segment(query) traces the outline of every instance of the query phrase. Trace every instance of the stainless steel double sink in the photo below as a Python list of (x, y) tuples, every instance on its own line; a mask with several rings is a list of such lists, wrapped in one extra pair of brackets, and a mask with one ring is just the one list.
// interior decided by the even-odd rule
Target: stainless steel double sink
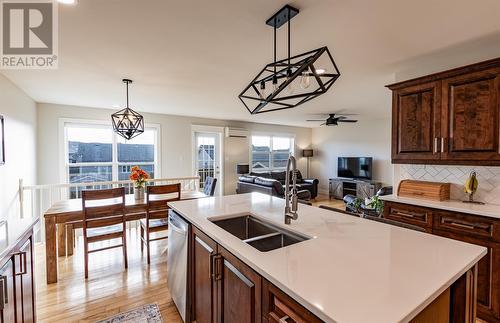
[(220, 220), (210, 220), (215, 224), (260, 251), (265, 252), (281, 248), (310, 239), (309, 237), (292, 232), (279, 227), (269, 222), (261, 220), (249, 214)]

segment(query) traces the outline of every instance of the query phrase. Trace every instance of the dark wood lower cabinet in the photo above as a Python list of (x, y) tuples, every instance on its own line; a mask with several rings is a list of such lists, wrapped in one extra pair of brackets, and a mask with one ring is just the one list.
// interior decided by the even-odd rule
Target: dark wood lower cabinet
[(9, 259), (5, 265), (0, 269), (0, 323), (8, 323), (15, 322), (16, 308), (15, 300), (14, 271), (14, 265), (13, 261)]
[(193, 281), (192, 298), (192, 316), (191, 320), (200, 323), (207, 323), (216, 322), (216, 313), (217, 309), (216, 304), (217, 290), (217, 286), (214, 280), (213, 269), (213, 258), (217, 253), (217, 244), (211, 239), (198, 229), (193, 229), (192, 250), (193, 261), (191, 277)]
[(216, 278), (218, 282), (218, 304), (219, 322), (228, 322), (226, 323), (237, 322), (244, 323), (261, 322), (261, 277), (249, 267), (239, 260), (226, 250), (219, 246), (219, 255), (216, 259), (218, 270)]
[[(486, 217), (442, 210), (386, 201), (384, 207), (384, 217), (404, 223), (410, 223), (422, 226), (429, 233), (486, 247), (488, 252), (479, 262), (477, 266), (477, 317), (487, 322), (500, 322), (500, 220)], [(408, 216), (395, 216), (395, 210)]]
[(300, 323), (315, 323), (324, 322), (313, 314), (283, 292), (278, 288), (263, 278), (262, 287), (262, 310), (264, 322), (275, 323), (282, 323), (286, 322), (289, 323), (293, 322)]
[(35, 290), (34, 277), (33, 254), (33, 233), (31, 230), (22, 238), (17, 246), (4, 259), (0, 259), (0, 263), (4, 263), (0, 269), (0, 323), (27, 323), (36, 322), (35, 305)]
[(225, 323), (239, 322), (244, 323), (261, 322), (261, 277), (250, 268), (198, 229), (193, 227), (192, 242), (192, 261), (191, 276), (193, 281), (192, 296), (192, 321), (199, 323)]

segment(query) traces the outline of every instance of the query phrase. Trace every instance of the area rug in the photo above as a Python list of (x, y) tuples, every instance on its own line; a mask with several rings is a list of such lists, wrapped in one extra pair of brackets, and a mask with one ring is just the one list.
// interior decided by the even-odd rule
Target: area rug
[(163, 322), (159, 308), (157, 304), (148, 304), (132, 310), (126, 312), (120, 313), (110, 318), (96, 322), (97, 323), (163, 323)]

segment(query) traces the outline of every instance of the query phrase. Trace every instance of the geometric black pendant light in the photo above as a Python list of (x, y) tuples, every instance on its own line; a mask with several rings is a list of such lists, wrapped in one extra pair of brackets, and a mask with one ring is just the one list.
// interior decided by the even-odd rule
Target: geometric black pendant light
[(122, 80), (126, 85), (126, 101), (127, 103), (125, 108), (111, 115), (112, 118), (113, 128), (116, 133), (128, 140), (129, 140), (139, 135), (144, 132), (144, 120), (143, 116), (133, 110), (129, 106), (129, 95), (128, 91), (129, 85), (133, 81), (129, 79), (124, 79)]
[[(274, 61), (266, 65), (238, 96), (250, 113), (255, 114), (292, 108), (309, 101), (327, 92), (339, 77), (340, 73), (327, 46), (290, 57), (290, 20), (300, 12), (296, 8), (286, 5), (265, 22), (274, 29)], [(286, 23), (288, 27), (288, 58), (276, 61), (276, 30)]]

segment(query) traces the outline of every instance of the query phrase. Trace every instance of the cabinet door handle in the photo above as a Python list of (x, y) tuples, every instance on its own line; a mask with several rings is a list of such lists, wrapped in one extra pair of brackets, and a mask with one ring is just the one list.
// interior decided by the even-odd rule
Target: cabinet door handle
[(209, 256), (209, 278), (210, 280), (214, 279), (214, 273), (213, 269), (214, 265), (214, 258), (215, 254), (214, 253), (210, 253)]
[[(26, 263), (27, 265), (27, 253), (25, 252), (18, 252), (13, 255), (14, 257), (19, 255), (20, 263), (20, 269), (21, 271), (17, 273), (15, 272), (15, 275), (18, 276), (26, 274), (27, 272)], [(15, 269), (13, 270), (15, 271)]]
[(220, 254), (216, 254), (218, 255), (214, 255), (214, 261), (215, 269), (214, 280), (217, 281), (222, 279), (222, 257)]
[(435, 137), (434, 140), (434, 153), (437, 153), (438, 151), (438, 139), (439, 141), (438, 137)]
[(445, 139), (443, 136), (441, 139), (441, 152), (445, 152), (444, 147), (445, 149)]
[(3, 310), (6, 304), (8, 304), (8, 294), (7, 277), (5, 276), (0, 276), (0, 310)]
[(287, 321), (289, 318), (290, 317), (286, 315), (282, 317), (279, 319), (279, 322), (281, 323), (288, 323)]

